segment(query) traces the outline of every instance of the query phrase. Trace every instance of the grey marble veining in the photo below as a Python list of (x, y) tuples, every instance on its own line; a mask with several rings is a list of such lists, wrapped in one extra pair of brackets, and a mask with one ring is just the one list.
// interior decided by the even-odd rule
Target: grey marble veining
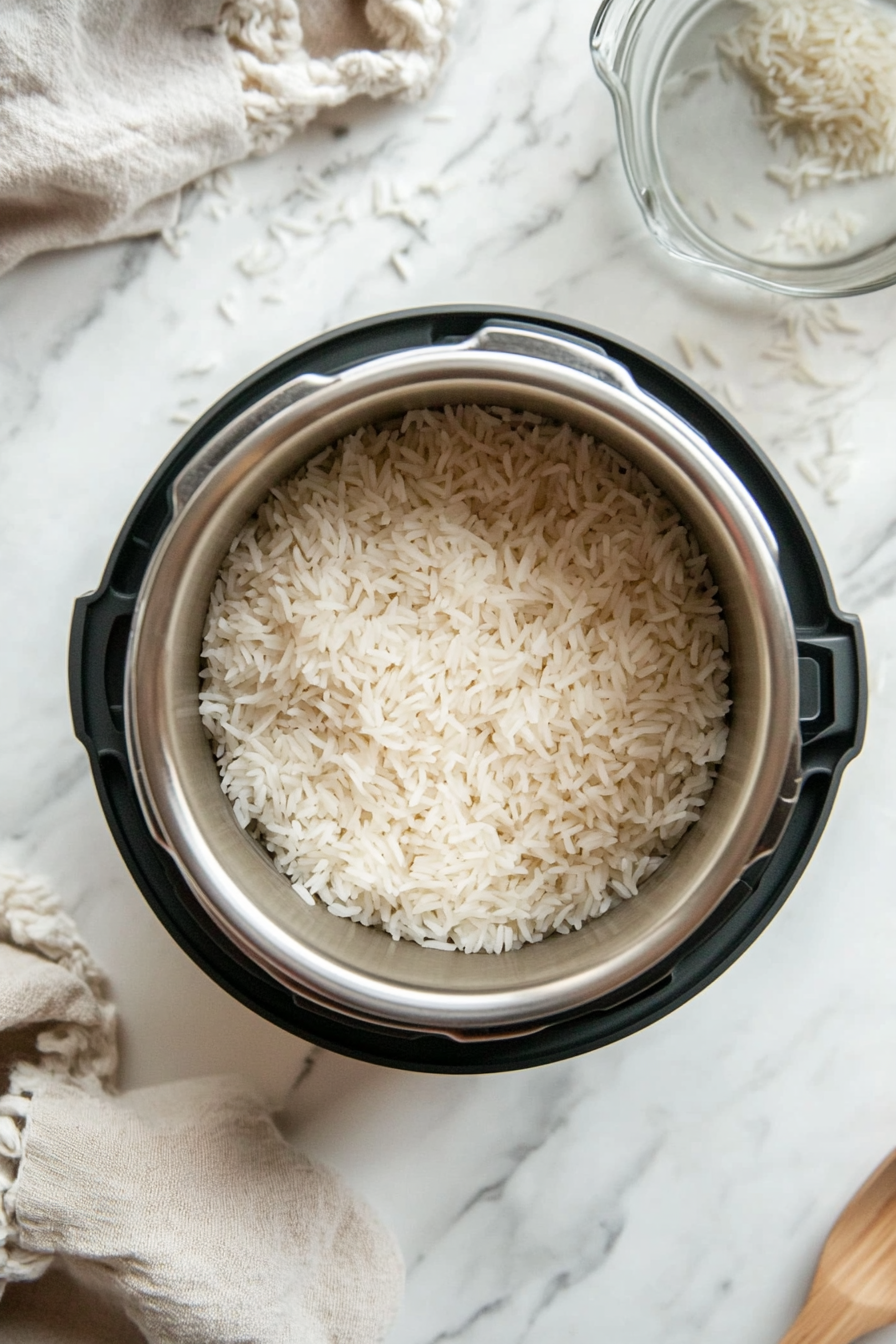
[[(3, 631), (0, 710), (0, 835), (3, 857), (51, 877), (110, 973), (123, 1016), (125, 1085), (226, 1068), (250, 1073), (282, 1107), (284, 1127), (312, 1155), (336, 1164), (397, 1229), (409, 1264), (407, 1300), (390, 1344), (585, 1344), (760, 1344), (779, 1337), (801, 1300), (824, 1235), (841, 1205), (896, 1138), (896, 290), (840, 304), (827, 330), (809, 333), (809, 310), (672, 262), (646, 234), (623, 178), (609, 98), (594, 76), (586, 43), (592, 7), (583, 0), (467, 2), (458, 30), (456, 55), (436, 93), (422, 106), (360, 104), (332, 114), (271, 159), (238, 166), (219, 190), (187, 195), (175, 256), (158, 238), (36, 259), (0, 282), (0, 549)], [(114, 537), (146, 479), (190, 420), (253, 368), (318, 332), (379, 311), (453, 301), (547, 308), (616, 332), (679, 367), (736, 412), (777, 464), (818, 534), (842, 601), (864, 617), (872, 692), (867, 749), (850, 769), (816, 857), (789, 902), (757, 944), (701, 996), (641, 1034), (589, 1056), (532, 1072), (473, 1078), (393, 1073), (313, 1050), (248, 1013), (203, 977), (163, 932), (135, 889), (109, 836), (67, 710), (66, 651), (72, 599), (97, 583)], [(791, 321), (814, 381), (799, 382), (771, 355)]]

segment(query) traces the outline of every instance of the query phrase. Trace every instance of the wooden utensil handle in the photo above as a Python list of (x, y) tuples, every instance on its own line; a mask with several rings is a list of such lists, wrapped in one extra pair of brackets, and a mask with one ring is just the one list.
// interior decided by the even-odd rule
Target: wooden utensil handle
[(812, 1292), (792, 1326), (781, 1340), (779, 1344), (850, 1344), (868, 1332), (887, 1322), (885, 1316), (882, 1320), (879, 1312), (865, 1308), (847, 1299), (828, 1286)]

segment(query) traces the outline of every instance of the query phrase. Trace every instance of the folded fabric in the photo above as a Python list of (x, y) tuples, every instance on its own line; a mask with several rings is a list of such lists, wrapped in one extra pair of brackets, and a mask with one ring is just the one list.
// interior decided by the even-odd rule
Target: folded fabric
[(83, 1287), (62, 1268), (52, 1267), (40, 1280), (17, 1285), (8, 1292), (0, 1309), (0, 1344), (145, 1344), (145, 1338), (114, 1303)]
[(150, 1344), (370, 1344), (381, 1339), (397, 1310), (404, 1274), (393, 1238), (335, 1174), (302, 1158), (284, 1141), (253, 1088), (236, 1077), (192, 1080), (113, 1096), (109, 1091), (115, 1067), (115, 1018), (103, 981), (71, 922), (40, 883), (0, 873), (0, 1055), (10, 1075), (0, 1102), (0, 1285), (38, 1278), (56, 1261), (82, 1284), (118, 1304)]
[(418, 98), (428, 90), (447, 54), (449, 33), (459, 0), (368, 0), (365, 8), (351, 0), (273, 0), (29, 0), (0, 7), (0, 274), (38, 251), (150, 233), (175, 225), (182, 187), (213, 170), (253, 153), (269, 153), (324, 108), (337, 106), (356, 96)]

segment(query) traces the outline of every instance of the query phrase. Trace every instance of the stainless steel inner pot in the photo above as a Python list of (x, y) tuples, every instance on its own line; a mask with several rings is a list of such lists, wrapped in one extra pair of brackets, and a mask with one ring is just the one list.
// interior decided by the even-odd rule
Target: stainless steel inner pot
[[(127, 663), (125, 716), (128, 748), (146, 820), (207, 912), (242, 951), (279, 981), (307, 1000), (364, 1021), (467, 1039), (519, 1035), (619, 990), (667, 958), (698, 928), (752, 863), (776, 847), (800, 787), (797, 652), (793, 623), (778, 569), (776, 540), (751, 497), (721, 458), (679, 415), (640, 389), (626, 368), (583, 343), (504, 322), (486, 325), (469, 340), (373, 358), (333, 376), (304, 375), (257, 402), (212, 439), (174, 483), (172, 520), (153, 557), (138, 596)], [(472, 402), (539, 411), (604, 440), (640, 468), (674, 501), (709, 557), (730, 634), (732, 706), (728, 750), (702, 816), (637, 896), (577, 931), (500, 955), (444, 953), (390, 937), (301, 902), (262, 846), (241, 830), (221, 789), (217, 766), (198, 714), (200, 644), (210, 591), (230, 541), (276, 482), (292, 474), (328, 443), (364, 423), (385, 419), (408, 408)]]

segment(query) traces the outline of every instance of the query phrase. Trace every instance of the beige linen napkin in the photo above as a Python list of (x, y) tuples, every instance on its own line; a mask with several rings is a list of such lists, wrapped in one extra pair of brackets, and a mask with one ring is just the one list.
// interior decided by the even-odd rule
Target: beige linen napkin
[[(84, 1344), (107, 1339), (118, 1307), (122, 1344), (128, 1344), (135, 1325), (150, 1344), (373, 1344), (381, 1338), (397, 1310), (404, 1274), (394, 1240), (335, 1174), (302, 1158), (282, 1139), (257, 1094), (239, 1078), (198, 1079), (112, 1096), (109, 1091), (116, 1064), (114, 1012), (99, 973), (71, 922), (45, 888), (20, 876), (0, 873), (0, 1062), (9, 1076), (0, 1100), (0, 1292), (62, 1267), (77, 1281), (67, 1289), (54, 1271), (42, 1314), (36, 1289), (13, 1288), (0, 1308), (0, 1339), (21, 1344)], [(84, 1318), (85, 1288), (100, 1292), (94, 1330)], [(61, 1303), (79, 1302), (76, 1324)], [(9, 1332), (3, 1319), (11, 1302)]]
[(294, 130), (303, 127), (323, 108), (338, 106), (357, 96), (419, 98), (429, 89), (446, 56), (458, 0), (300, 0), (30, 0), (0, 6), (0, 274), (39, 251), (151, 233), (173, 225), (178, 217), (181, 188), (219, 166), (274, 149)]

